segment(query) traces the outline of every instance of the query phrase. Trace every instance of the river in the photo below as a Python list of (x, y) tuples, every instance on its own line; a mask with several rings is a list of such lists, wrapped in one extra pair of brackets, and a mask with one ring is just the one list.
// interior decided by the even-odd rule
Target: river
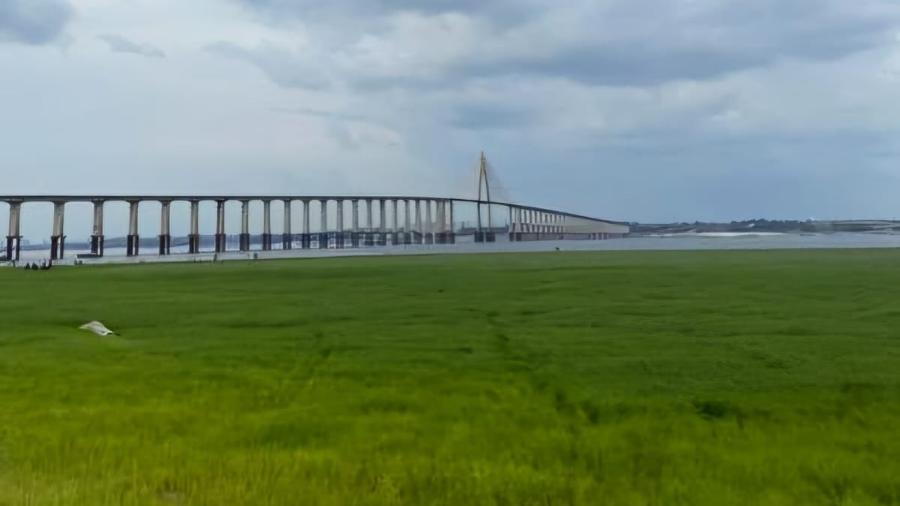
[[(273, 258), (401, 254), (508, 252), (568, 251), (691, 250), (727, 250), (857, 248), (900, 248), (900, 234), (866, 233), (831, 233), (823, 234), (684, 234), (661, 236), (640, 236), (598, 241), (581, 240), (510, 242), (501, 237), (496, 243), (474, 244), (471, 237), (460, 237), (455, 245), (425, 245), (373, 247), (337, 250), (309, 250), (293, 249), (289, 251), (274, 250), (270, 252), (253, 251), (246, 253), (231, 251), (218, 257), (224, 259)], [(124, 248), (108, 248), (102, 263), (117, 262), (187, 261), (193, 258), (187, 255), (186, 247), (173, 247), (171, 257), (162, 258), (155, 255), (155, 248), (146, 248), (139, 257), (126, 258)], [(49, 250), (22, 250), (22, 261), (40, 261), (48, 258)], [(78, 254), (88, 252), (76, 249), (66, 249), (66, 263), (72, 263)], [(194, 257), (198, 259), (212, 259), (213, 252), (204, 252)]]

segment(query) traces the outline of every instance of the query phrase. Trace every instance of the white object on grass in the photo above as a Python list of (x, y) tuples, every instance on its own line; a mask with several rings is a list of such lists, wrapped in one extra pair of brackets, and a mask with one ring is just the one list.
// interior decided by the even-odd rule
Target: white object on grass
[(100, 336), (114, 335), (115, 333), (100, 322), (98, 321), (92, 321), (79, 327), (81, 329), (90, 331)]

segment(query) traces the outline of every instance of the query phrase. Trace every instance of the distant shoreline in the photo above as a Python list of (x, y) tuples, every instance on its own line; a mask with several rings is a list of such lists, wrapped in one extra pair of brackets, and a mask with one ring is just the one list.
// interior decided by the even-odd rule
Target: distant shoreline
[(722, 238), (749, 237), (768, 237), (790, 235), (790, 233), (776, 232), (679, 232), (675, 233), (651, 234), (642, 234), (641, 237), (659, 237), (663, 238), (682, 237), (699, 237)]
[[(846, 232), (826, 233), (720, 232), (702, 232), (658, 235), (641, 234), (619, 239), (516, 242), (512, 243), (505, 240), (487, 244), (459, 243), (452, 245), (415, 245), (337, 249), (302, 249), (240, 252), (232, 250), (222, 254), (206, 251), (196, 254), (173, 250), (172, 255), (160, 257), (154, 254), (127, 257), (123, 248), (108, 248), (106, 257), (79, 260), (83, 265), (231, 261), (374, 256), (399, 256), (498, 253), (624, 251), (675, 251), (817, 249), (845, 249), (900, 248), (900, 233), (852, 233)], [(19, 265), (29, 262), (39, 262), (47, 258), (49, 251), (24, 251)], [(74, 265), (79, 253), (88, 253), (84, 250), (67, 249), (65, 259), (57, 264)]]

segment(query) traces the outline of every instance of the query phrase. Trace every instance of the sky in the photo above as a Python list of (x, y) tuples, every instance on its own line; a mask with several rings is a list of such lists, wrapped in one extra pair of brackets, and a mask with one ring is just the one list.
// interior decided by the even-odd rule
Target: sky
[[(1, 0), (0, 5), (0, 194), (75, 193), (365, 193), (426, 194), (471, 197), (476, 190), (473, 175), (482, 149), (509, 200), (619, 220), (649, 222), (751, 219), (900, 218), (900, 3), (895, 0), (543, 0)], [(28, 209), (23, 226), (49, 227), (49, 211)], [(6, 206), (0, 204), (0, 227), (5, 226)]]

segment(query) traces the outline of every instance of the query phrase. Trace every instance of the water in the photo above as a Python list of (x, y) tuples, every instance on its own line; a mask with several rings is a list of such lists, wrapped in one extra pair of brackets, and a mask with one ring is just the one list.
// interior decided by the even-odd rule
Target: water
[[(470, 236), (459, 236), (455, 245), (404, 245), (335, 250), (299, 249), (299, 244), (291, 251), (276, 249), (270, 252), (254, 251), (247, 253), (229, 251), (216, 257), (224, 259), (278, 258), (371, 255), (450, 253), (505, 252), (532, 252), (561, 250), (567, 251), (693, 250), (819, 249), (824, 248), (900, 248), (900, 234), (866, 233), (833, 233), (827, 234), (722, 235), (685, 235), (632, 237), (599, 241), (577, 240), (554, 241), (510, 242), (498, 235), (498, 243), (475, 244)], [(200, 260), (213, 259), (214, 252), (204, 252), (192, 257), (187, 255), (187, 246), (172, 247), (171, 257), (157, 257), (155, 248), (146, 248), (139, 257), (125, 257), (125, 248), (107, 248), (104, 259), (85, 262), (129, 262), (184, 261), (193, 258)], [(40, 261), (49, 258), (49, 250), (22, 250), (22, 261)], [(67, 249), (65, 263), (73, 263), (77, 254), (90, 252), (77, 249)], [(280, 249), (280, 243), (274, 246)]]

